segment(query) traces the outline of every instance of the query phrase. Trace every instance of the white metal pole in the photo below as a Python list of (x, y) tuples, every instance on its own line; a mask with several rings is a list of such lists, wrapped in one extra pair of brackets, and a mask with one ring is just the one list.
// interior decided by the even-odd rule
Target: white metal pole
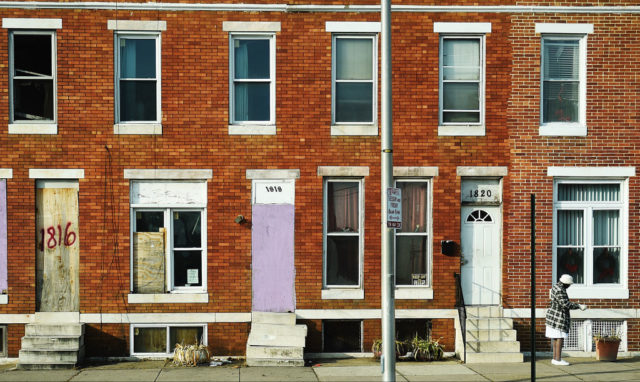
[(393, 239), (393, 228), (387, 228), (387, 189), (393, 185), (392, 106), (391, 23), (391, 0), (381, 0), (381, 196), (382, 202), (381, 215), (381, 276), (382, 334), (383, 350), (382, 355), (383, 381), (395, 382), (395, 298), (394, 294), (395, 284), (395, 269)]

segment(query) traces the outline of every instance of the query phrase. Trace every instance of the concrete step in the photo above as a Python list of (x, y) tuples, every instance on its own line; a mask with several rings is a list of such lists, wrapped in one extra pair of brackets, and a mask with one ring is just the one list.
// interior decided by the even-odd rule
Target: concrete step
[(295, 313), (279, 313), (265, 312), (261, 312), (253, 311), (252, 314), (252, 324), (266, 324), (287, 325), (294, 326), (296, 323), (296, 317)]
[(521, 363), (525, 360), (522, 353), (479, 353), (467, 352), (466, 357), (466, 363)]
[(246, 363), (249, 366), (270, 366), (268, 367), (275, 366), (291, 366), (300, 367), (304, 366), (304, 359), (280, 359), (268, 358), (270, 359), (250, 358), (252, 359), (247, 358)]
[(21, 341), (21, 349), (26, 350), (55, 350), (53, 351), (62, 350), (78, 350), (83, 344), (83, 336), (61, 336), (57, 337), (41, 336), (24, 336)]
[(84, 333), (84, 325), (80, 324), (46, 324), (32, 323), (25, 325), (25, 336), (82, 336)]
[(469, 352), (484, 353), (508, 353), (513, 352), (520, 353), (520, 343), (517, 341), (467, 341), (466, 347), (467, 349), (467, 355)]
[(280, 336), (262, 332), (260, 333), (255, 333), (251, 331), (248, 338), (247, 344), (251, 346), (262, 346), (305, 347), (305, 336)]
[(19, 363), (17, 366), (18, 369), (27, 370), (50, 370), (69, 369), (73, 369), (77, 364), (77, 362), (57, 362), (55, 363), (35, 363), (31, 364), (23, 363)]
[(487, 329), (513, 329), (513, 319), (501, 317), (502, 318), (467, 318), (466, 323), (466, 330)]
[(63, 363), (61, 364), (76, 363), (83, 358), (84, 352), (84, 346), (81, 349), (73, 351), (62, 351), (40, 350), (19, 350), (19, 364), (36, 364), (38, 363), (47, 364)]
[(265, 324), (257, 323), (252, 323), (251, 328), (251, 333), (259, 334), (266, 333), (274, 335), (291, 336), (297, 336), (306, 337), (307, 333), (307, 325), (297, 325), (293, 326), (287, 325)]
[(467, 306), (466, 309), (467, 318), (495, 318), (503, 316), (503, 311), (502, 307), (498, 306)]
[(476, 329), (474, 330), (467, 330), (466, 335), (466, 341), (517, 341), (517, 331), (513, 329)]
[(246, 351), (246, 356), (247, 360), (254, 358), (255, 359), (267, 359), (271, 358), (276, 359), (302, 359), (304, 355), (304, 347), (287, 347), (265, 346), (247, 346)]

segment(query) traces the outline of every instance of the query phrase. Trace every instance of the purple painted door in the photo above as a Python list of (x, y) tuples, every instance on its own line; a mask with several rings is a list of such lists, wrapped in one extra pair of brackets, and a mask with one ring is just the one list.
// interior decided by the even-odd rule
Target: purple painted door
[(252, 214), (252, 310), (266, 312), (295, 312), (295, 279), (294, 256), (294, 205), (284, 204), (254, 204)]

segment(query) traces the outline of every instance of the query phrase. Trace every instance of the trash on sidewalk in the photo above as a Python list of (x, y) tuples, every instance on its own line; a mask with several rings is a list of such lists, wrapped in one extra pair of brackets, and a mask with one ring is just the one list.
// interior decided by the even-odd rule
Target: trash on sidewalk
[(232, 362), (233, 361), (229, 358), (230, 359), (212, 359), (209, 364), (210, 367), (214, 367), (221, 366), (225, 364), (231, 364)]

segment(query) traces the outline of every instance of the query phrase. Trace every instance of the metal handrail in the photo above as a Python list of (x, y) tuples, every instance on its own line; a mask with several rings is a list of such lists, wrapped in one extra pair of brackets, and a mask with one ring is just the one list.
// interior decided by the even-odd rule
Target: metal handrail
[(466, 319), (467, 315), (461, 283), (461, 275), (455, 272), (454, 271), (454, 276), (456, 288), (456, 301), (455, 305), (458, 311), (459, 318), (463, 344), (463, 362), (467, 363), (466, 362)]

